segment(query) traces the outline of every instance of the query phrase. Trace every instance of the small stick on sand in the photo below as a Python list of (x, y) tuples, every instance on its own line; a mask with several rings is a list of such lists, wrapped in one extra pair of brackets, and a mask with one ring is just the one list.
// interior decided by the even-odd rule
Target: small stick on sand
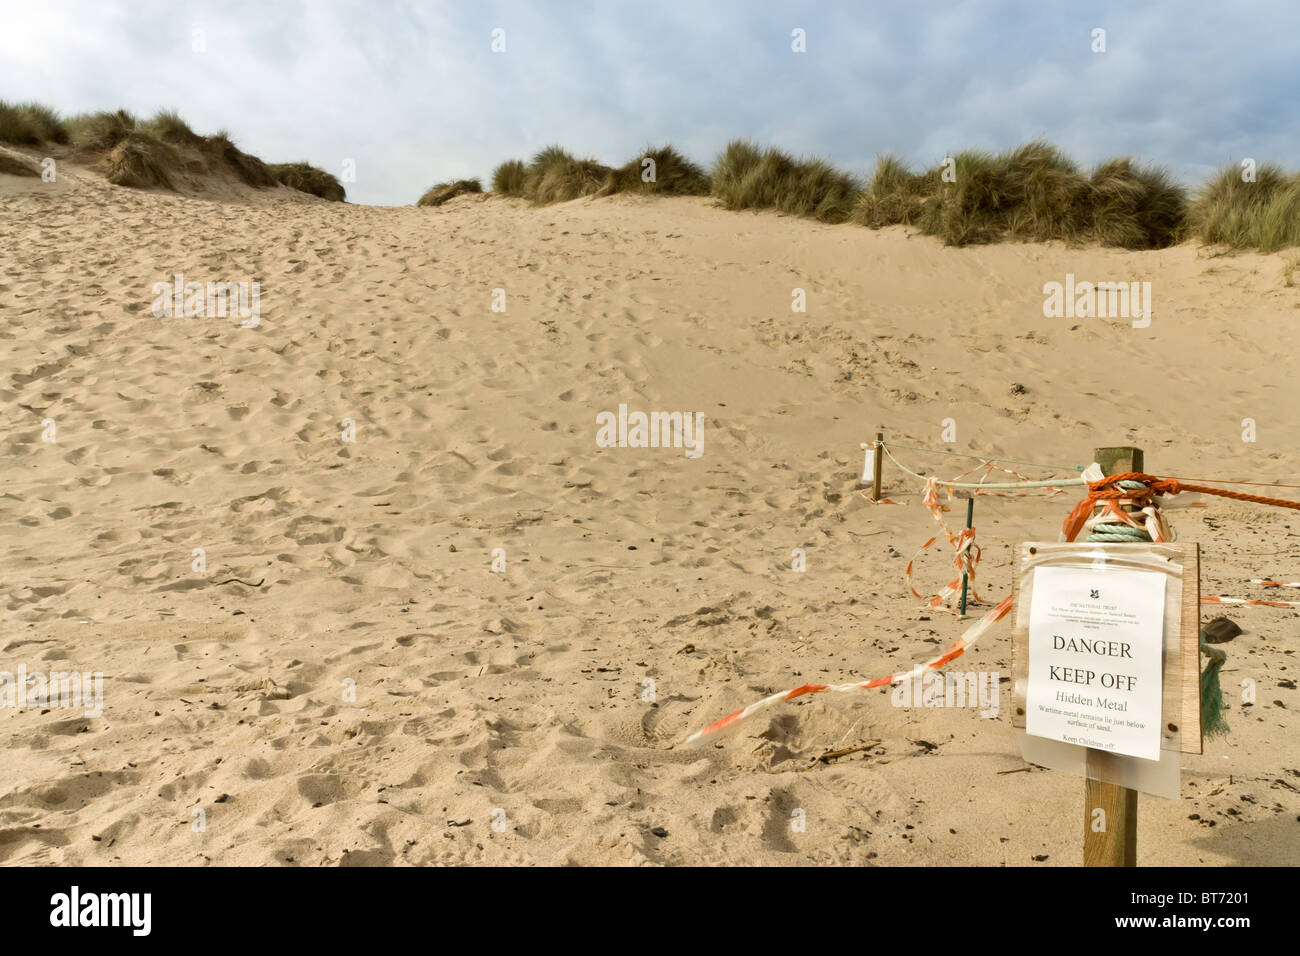
[(874, 741), (866, 744), (842, 749), (828, 751), (814, 759), (823, 763), (828, 763), (832, 760), (858, 752), (868, 750), (880, 743), (880, 741)]

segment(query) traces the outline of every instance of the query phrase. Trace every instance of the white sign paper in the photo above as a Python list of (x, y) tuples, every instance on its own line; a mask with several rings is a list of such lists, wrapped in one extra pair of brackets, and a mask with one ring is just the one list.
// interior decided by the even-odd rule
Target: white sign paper
[(1029, 623), (1029, 670), (1026, 703), (1026, 731), (1032, 735), (1150, 760), (1159, 760), (1161, 719), (1165, 576), (1159, 573), (1124, 569), (1085, 569), (1042, 567), (1035, 569)]

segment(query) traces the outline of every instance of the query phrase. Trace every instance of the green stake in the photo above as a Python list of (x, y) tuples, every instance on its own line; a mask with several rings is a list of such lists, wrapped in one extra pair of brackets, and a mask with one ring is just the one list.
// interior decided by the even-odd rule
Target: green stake
[[(966, 613), (968, 585), (968, 576), (967, 572), (963, 571), (962, 582), (962, 589), (960, 603), (960, 614), (964, 617)], [(968, 499), (968, 504), (966, 522), (966, 529), (972, 528), (974, 495)]]

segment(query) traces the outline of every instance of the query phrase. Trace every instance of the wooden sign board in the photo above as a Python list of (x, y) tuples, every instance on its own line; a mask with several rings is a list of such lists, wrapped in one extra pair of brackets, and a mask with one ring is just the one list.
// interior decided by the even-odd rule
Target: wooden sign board
[[(1194, 543), (1125, 543), (1121, 544), (1028, 542), (1021, 545), (1019, 568), (1013, 583), (1014, 619), (1012, 625), (1014, 690), (1013, 725), (1020, 730), (1088, 748), (1090, 766), (1093, 756), (1116, 760), (1158, 757), (1154, 720), (1159, 709), (1158, 750), (1201, 754), (1199, 630), (1199, 546)], [(1142, 621), (1153, 622), (1161, 637), (1157, 664), (1149, 625), (1144, 645), (1135, 648), (1122, 637), (1142, 630)], [(1069, 585), (1075, 590), (1084, 583), (1080, 600), (1063, 609), (1054, 589)], [(1030, 681), (1031, 619), (1039, 624), (1033, 688)], [(1050, 663), (1052, 700), (1044, 701), (1044, 665)], [(1061, 731), (1087, 727), (1089, 716), (1098, 719), (1076, 739)], [(1043, 599), (1037, 612), (1033, 609), (1036, 579)], [(1133, 585), (1147, 581), (1147, 594), (1134, 592)], [(1091, 747), (1105, 739), (1107, 751)], [(1152, 687), (1158, 669), (1159, 691)], [(1052, 630), (1045, 643), (1043, 627)], [(1095, 612), (1087, 598), (1097, 601)]]

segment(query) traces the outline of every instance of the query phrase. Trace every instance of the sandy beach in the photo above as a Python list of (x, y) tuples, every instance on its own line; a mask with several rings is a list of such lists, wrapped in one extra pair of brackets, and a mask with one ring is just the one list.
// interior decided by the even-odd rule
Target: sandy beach
[[(1156, 474), (1291, 483), (1300, 472), (1300, 378), (1280, 330), (1294, 328), (1300, 303), (1283, 255), (1220, 255), (1190, 242), (1155, 251), (1013, 243), (953, 249), (903, 226), (872, 230), (721, 208), (711, 199), (619, 196), (531, 208), (525, 201), (467, 194), (436, 208), (360, 206), (232, 185), (216, 198), (114, 187), (89, 170), (67, 165), (55, 184), (0, 173), (0, 336), (4, 337), (0, 670), (102, 672), (103, 712), (0, 707), (0, 864), (1077, 865), (1081, 843), (1082, 781), (1025, 765), (1016, 747), (1005, 682), (996, 719), (967, 708), (897, 708), (884, 690), (782, 703), (704, 744), (683, 746), (687, 734), (764, 695), (804, 682), (874, 678), (933, 656), (966, 626), (950, 614), (925, 611), (903, 586), (903, 564), (935, 529), (912, 481), (887, 465), (884, 486), (906, 504), (880, 507), (863, 500), (861, 444), (881, 429), (896, 442), (1060, 466), (1028, 477), (1072, 476), (1098, 445), (1138, 445)], [(1298, 611), (1218, 607), (1242, 626), (1223, 675), (1231, 734), (1183, 761), (1183, 800), (1141, 799), (1140, 864), (1294, 864), (1300, 850)], [(1300, 520), (1291, 512), (1207, 498), (1206, 507), (1168, 512), (1181, 538), (1201, 543), (1203, 594), (1254, 596), (1248, 578), (1300, 579)], [(1010, 591), (1013, 552), (1022, 540), (1053, 540), (1077, 494), (978, 502), (974, 520), (983, 553), (975, 588), (987, 605)], [(1043, 285), (1069, 276), (1151, 282), (1152, 322), (1044, 316)], [(260, 283), (260, 322), (246, 329), (237, 317), (155, 317), (155, 286), (185, 281)], [(701, 415), (700, 450), (600, 446), (597, 416), (620, 408)], [(1011, 675), (1008, 626), (997, 626), (960, 666)], [(931, 592), (951, 577), (951, 554), (935, 550), (918, 562), (917, 581)], [(912, 469), (951, 477), (978, 462), (898, 451)], [(1240, 701), (1245, 679), (1258, 686), (1253, 707)]]

